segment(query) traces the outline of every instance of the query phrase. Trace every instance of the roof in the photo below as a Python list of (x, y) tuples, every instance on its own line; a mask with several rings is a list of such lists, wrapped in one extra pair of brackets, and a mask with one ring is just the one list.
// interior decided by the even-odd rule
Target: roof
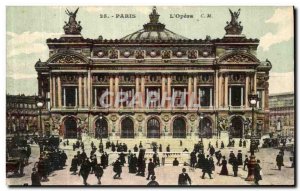
[(181, 40), (186, 40), (189, 38), (184, 37), (169, 30), (165, 28), (165, 25), (159, 22), (159, 15), (156, 10), (156, 7), (153, 7), (152, 11), (149, 16), (150, 20), (150, 22), (146, 24), (143, 25), (143, 29), (137, 31), (122, 38), (120, 39), (123, 40), (178, 40), (183, 39)]

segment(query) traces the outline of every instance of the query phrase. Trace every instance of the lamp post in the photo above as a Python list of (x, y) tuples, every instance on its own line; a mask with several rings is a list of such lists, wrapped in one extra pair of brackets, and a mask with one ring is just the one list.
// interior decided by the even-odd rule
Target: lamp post
[(250, 158), (250, 160), (248, 164), (248, 175), (246, 179), (246, 181), (253, 181), (254, 179), (254, 170), (256, 163), (254, 152), (255, 145), (254, 136), (255, 121), (254, 120), (255, 109), (254, 108), (256, 107), (258, 99), (258, 95), (253, 92), (248, 96), (248, 97), (250, 105), (252, 108), (252, 119), (251, 136), (250, 153), (251, 153)]
[(100, 120), (100, 129), (99, 127), (100, 133), (100, 140), (102, 143), (102, 130), (103, 126), (102, 128), (102, 123), (103, 117), (101, 113), (99, 118)]
[(201, 127), (200, 128), (201, 142), (203, 142), (203, 133), (202, 135), (203, 129), (203, 120), (204, 116), (203, 113), (200, 113), (200, 123)]
[(43, 132), (44, 134), (42, 127), (42, 109), (44, 105), (43, 98), (40, 96), (38, 96), (36, 100), (36, 105), (39, 110), (39, 122), (40, 120), (39, 125), (39, 135), (42, 136), (43, 136)]

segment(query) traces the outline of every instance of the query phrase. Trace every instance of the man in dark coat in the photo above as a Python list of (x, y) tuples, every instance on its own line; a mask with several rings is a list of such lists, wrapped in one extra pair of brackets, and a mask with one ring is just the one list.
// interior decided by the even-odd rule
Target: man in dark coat
[(148, 175), (147, 179), (148, 181), (151, 175), (155, 175), (155, 170), (154, 172), (155, 165), (152, 161), (152, 159), (149, 159), (150, 162), (148, 164)]
[(112, 141), (111, 148), (112, 152), (115, 152), (116, 150), (115, 145)]
[(211, 156), (213, 156), (215, 154), (215, 150), (213, 146), (211, 144), (209, 151)]
[(209, 176), (211, 180), (212, 179), (211, 174), (212, 172), (209, 160), (209, 155), (207, 155), (203, 162), (203, 166), (202, 171), (203, 173), (201, 178), (204, 179), (206, 172)]
[(115, 179), (122, 177), (121, 176), (122, 171), (122, 167), (120, 159), (117, 159), (113, 166), (113, 170), (116, 174), (112, 177)]
[(241, 150), (238, 150), (237, 159), (238, 165), (243, 165), (243, 162)]
[(124, 152), (127, 152), (128, 148), (126, 144), (124, 143), (123, 142), (123, 147), (122, 147)]
[(200, 153), (198, 155), (198, 160), (197, 167), (201, 169), (203, 169), (203, 165), (204, 163), (205, 157), (204, 153), (200, 150)]
[(151, 181), (146, 185), (149, 186), (159, 186), (158, 182), (154, 179), (156, 179), (156, 176), (152, 175), (154, 176), (151, 176)]
[(190, 166), (194, 168), (196, 163), (197, 163), (197, 159), (196, 154), (193, 150), (190, 155), (191, 160), (190, 158), (191, 161), (190, 164), (191, 162)]
[(258, 183), (261, 179), (262, 181), (261, 172), (260, 174), (261, 169), (260, 164), (260, 160), (257, 160), (257, 163), (255, 164), (254, 171), (254, 181), (256, 185), (259, 185), (259, 183)]
[(77, 166), (78, 168), (78, 162), (77, 155), (74, 155), (74, 157), (71, 162), (71, 166), (70, 171), (74, 173), (71, 174), (76, 175), (76, 171), (78, 170)]
[(173, 166), (179, 166), (179, 162), (176, 157), (173, 162)]
[(101, 141), (99, 144), (99, 152), (102, 153), (103, 153), (103, 148), (104, 150), (103, 143)]
[(169, 144), (166, 148), (166, 152), (170, 152), (170, 146)]
[(75, 151), (76, 147), (76, 145), (77, 144), (73, 143), (73, 151)]
[(246, 140), (243, 140), (243, 148), (246, 148)]
[(153, 152), (156, 153), (157, 151), (157, 146), (155, 144), (153, 147)]
[(246, 165), (248, 169), (248, 164), (249, 160), (247, 155), (245, 155), (244, 166), (243, 165), (243, 170), (245, 170)]
[(160, 143), (159, 148), (159, 152), (162, 152), (162, 145)]
[(38, 167), (38, 172), (39, 176), (43, 179), (40, 180), (45, 181), (49, 180), (48, 179), (47, 176), (48, 172), (47, 165), (44, 159), (43, 158), (39, 158)]
[(279, 170), (281, 170), (281, 166), (284, 166), (283, 161), (283, 156), (281, 152), (280, 151), (276, 158), (276, 162)]
[(68, 158), (65, 152), (63, 151), (65, 150), (63, 150), (60, 156), (61, 160), (62, 167), (63, 166), (65, 166), (66, 161)]
[(91, 143), (91, 148), (95, 147), (94, 146), (93, 140)]
[(91, 166), (91, 173), (92, 175), (95, 171), (96, 166), (98, 163), (96, 155), (92, 155), (94, 156), (91, 158), (91, 164), (90, 162)]
[(32, 171), (31, 178), (32, 184), (30, 185), (35, 186), (41, 186), (40, 177), (37, 171), (36, 172), (36, 168), (33, 168)]
[(133, 147), (134, 152), (138, 152), (138, 148), (136, 144), (135, 143), (134, 149)]
[(106, 152), (104, 153), (106, 161), (104, 162), (106, 162), (105, 165), (107, 167), (109, 163), (109, 156)]
[(221, 151), (217, 151), (216, 153), (215, 151), (216, 160), (217, 158), (217, 163), (216, 164), (220, 166), (221, 165), (220, 161), (222, 157)]
[(101, 163), (100, 161), (100, 163), (104, 170), (106, 167), (106, 157), (104, 153), (103, 153), (100, 158)]
[(242, 139), (240, 139), (239, 142), (239, 147), (242, 147)]
[(235, 177), (237, 177), (238, 169), (238, 162), (236, 157), (235, 156), (232, 158), (232, 162), (231, 163), (233, 168), (234, 176)]
[(85, 158), (82, 164), (78, 175), (80, 176), (81, 175), (83, 179), (83, 184), (86, 185), (87, 185), (87, 179), (89, 175), (91, 170), (91, 166), (90, 162), (88, 158)]
[(109, 149), (110, 147), (110, 143), (109, 139), (106, 143), (106, 149)]
[(120, 161), (122, 166), (124, 166), (124, 164), (126, 163), (125, 156), (125, 155), (122, 151), (119, 155)]
[(223, 141), (221, 141), (221, 149), (224, 149), (225, 146)]
[(178, 185), (184, 186), (189, 185), (191, 185), (191, 179), (187, 173), (186, 174), (186, 169), (184, 168), (183, 167), (182, 172), (183, 173), (179, 174), (178, 183)]
[(228, 163), (231, 164), (232, 164), (232, 160), (234, 156), (235, 157), (234, 153), (232, 152), (234, 151), (230, 151)]
[(103, 174), (103, 170), (100, 165), (101, 164), (96, 164), (95, 166), (95, 170), (94, 168), (95, 175), (98, 181), (98, 184), (101, 184), (101, 178)]
[(140, 149), (143, 148), (142, 141), (140, 141), (139, 146)]

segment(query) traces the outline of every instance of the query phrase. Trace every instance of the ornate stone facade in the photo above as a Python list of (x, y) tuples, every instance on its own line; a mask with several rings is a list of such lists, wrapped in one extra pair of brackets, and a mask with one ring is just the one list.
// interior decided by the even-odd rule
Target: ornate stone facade
[[(251, 109), (248, 103), (248, 95), (252, 92), (259, 93), (262, 105), (257, 108), (257, 120), (263, 122), (263, 131), (268, 131), (269, 125), (264, 122), (269, 111), (267, 103), (268, 97), (268, 86), (261, 86), (262, 82), (268, 84), (268, 73), (271, 68), (271, 62), (262, 62), (256, 58), (256, 51), (259, 44), (259, 39), (249, 39), (241, 34), (242, 29), (237, 21), (238, 14), (232, 14), (232, 20), (225, 36), (221, 39), (211, 39), (209, 36), (205, 39), (192, 40), (177, 34), (165, 28), (164, 24), (159, 23), (159, 16), (155, 7), (150, 15), (150, 22), (144, 25), (143, 29), (119, 39), (113, 40), (99, 39), (86, 39), (79, 35), (75, 36), (67, 34), (58, 39), (47, 39), (47, 44), (50, 52), (48, 60), (44, 62), (38, 61), (35, 67), (39, 78), (43, 80), (39, 85), (39, 93), (50, 100), (50, 115), (53, 123), (53, 127), (57, 128), (62, 136), (70, 138), (79, 136), (81, 132), (88, 132), (91, 136), (102, 137), (115, 136), (123, 138), (133, 138), (139, 136), (151, 138), (166, 136), (177, 138), (184, 138), (190, 136), (212, 137), (221, 131), (228, 131), (232, 137), (242, 137), (246, 132), (245, 127), (251, 116)], [(165, 96), (174, 100), (166, 99), (165, 102), (155, 101), (151, 96), (154, 92), (160, 100)], [(181, 100), (179, 95), (188, 95), (184, 106), (179, 104)], [(122, 99), (126, 96), (126, 101), (116, 102), (117, 97)], [(204, 117), (200, 121), (200, 116)], [(236, 26), (238, 30), (234, 30)], [(138, 99), (134, 99), (136, 95)]]

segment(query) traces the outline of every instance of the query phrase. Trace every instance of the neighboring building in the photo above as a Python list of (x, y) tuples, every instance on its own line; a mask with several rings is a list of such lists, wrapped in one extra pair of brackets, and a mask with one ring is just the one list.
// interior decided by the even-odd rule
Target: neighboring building
[(270, 132), (279, 132), (283, 136), (294, 136), (294, 125), (295, 123), (294, 118), (294, 114), (295, 108), (294, 101), (295, 97), (294, 96), (294, 92), (287, 92), (289, 93), (272, 94), (269, 99), (270, 113)]
[(20, 95), (6, 95), (6, 133), (8, 134), (17, 133), (15, 132), (24, 133), (33, 133), (33, 132), (38, 130), (38, 111), (36, 108), (36, 104), (35, 97), (37, 96), (26, 96), (24, 94)]
[[(43, 121), (50, 124), (65, 138), (76, 138), (83, 131), (92, 136), (105, 138), (112, 135), (122, 138), (132, 138), (136, 137), (159, 138), (163, 136), (178, 138), (184, 138), (188, 136), (203, 136), (210, 137), (220, 131), (227, 131), (233, 137), (242, 137), (250, 129), (245, 126), (247, 119), (251, 119), (251, 108), (248, 102), (248, 96), (252, 91), (259, 94), (260, 100), (256, 114), (257, 121), (261, 126), (263, 132), (268, 132), (269, 126), (269, 111), (268, 104), (269, 90), (268, 80), (271, 67), (270, 61), (261, 61), (256, 58), (256, 53), (259, 43), (258, 39), (249, 39), (241, 34), (243, 28), (238, 20), (239, 13), (231, 14), (231, 20), (225, 28), (226, 34), (222, 39), (212, 39), (208, 36), (203, 40), (192, 40), (177, 34), (167, 29), (164, 24), (160, 23), (157, 11), (153, 7), (149, 23), (143, 25), (144, 28), (117, 40), (107, 40), (100, 37), (96, 39), (84, 39), (80, 33), (82, 28), (76, 20), (77, 9), (74, 13), (68, 12), (69, 20), (64, 27), (65, 34), (58, 39), (47, 39), (47, 44), (49, 48), (49, 59), (44, 62), (39, 60), (35, 65), (39, 82), (38, 87), (40, 95), (50, 100), (50, 112), (43, 111)], [(204, 120), (199, 121), (202, 115)], [(223, 30), (222, 27), (215, 30)]]

